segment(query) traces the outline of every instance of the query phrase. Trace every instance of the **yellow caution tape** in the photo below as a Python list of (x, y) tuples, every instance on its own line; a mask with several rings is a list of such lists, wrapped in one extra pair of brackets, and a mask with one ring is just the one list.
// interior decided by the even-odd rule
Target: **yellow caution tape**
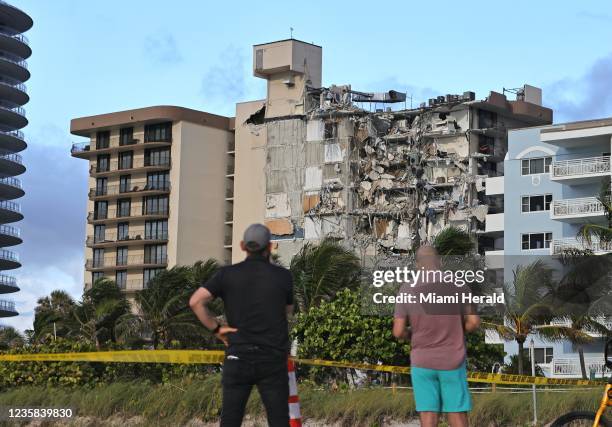
[[(224, 352), (213, 350), (126, 350), (118, 351), (67, 353), (23, 354), (0, 354), (0, 362), (35, 362), (54, 361), (91, 362), (153, 363), (188, 364), (222, 364), (224, 360)], [(577, 379), (561, 379), (508, 374), (499, 374), (476, 372), (468, 372), (467, 377), (469, 382), (514, 385), (554, 385), (595, 386), (602, 385), (602, 381), (597, 381)], [(315, 359), (307, 359), (293, 358), (296, 363), (306, 365), (356, 369), (403, 374), (410, 374), (410, 367), (334, 361)]]

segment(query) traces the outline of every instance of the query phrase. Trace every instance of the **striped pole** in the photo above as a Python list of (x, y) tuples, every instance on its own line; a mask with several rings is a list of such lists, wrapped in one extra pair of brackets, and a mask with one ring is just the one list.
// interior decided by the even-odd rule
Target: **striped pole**
[(288, 402), (289, 406), (290, 427), (302, 427), (299, 399), (298, 395), (296, 378), (295, 371), (295, 366), (293, 360), (288, 359), (288, 369), (289, 391), (289, 398)]

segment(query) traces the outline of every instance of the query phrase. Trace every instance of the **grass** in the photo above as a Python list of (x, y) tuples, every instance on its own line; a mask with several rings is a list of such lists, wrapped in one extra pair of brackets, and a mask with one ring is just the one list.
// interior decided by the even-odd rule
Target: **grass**
[[(183, 425), (194, 419), (211, 422), (217, 421), (221, 402), (220, 378), (216, 375), (204, 380), (153, 385), (142, 382), (118, 383), (92, 388), (48, 388), (37, 386), (25, 386), (6, 390), (0, 393), (0, 407), (72, 407), (77, 415), (94, 417), (100, 421), (120, 415), (125, 418), (142, 417), (142, 425), (153, 426), (172, 426)], [(416, 418), (411, 392), (403, 388), (394, 393), (390, 389), (375, 388), (340, 391), (335, 392), (305, 386), (300, 388), (301, 412), (310, 419), (345, 426), (377, 426), (384, 425), (391, 421), (401, 422)], [(531, 394), (516, 394), (496, 393), (474, 395), (474, 409), (470, 415), (471, 424), (477, 426), (528, 426), (532, 417)], [(541, 422), (546, 423), (571, 410), (594, 410), (598, 404), (601, 392), (597, 390), (578, 390), (565, 393), (538, 393), (538, 414)], [(249, 402), (247, 411), (252, 418), (263, 418), (264, 414), (257, 393), (253, 393)]]

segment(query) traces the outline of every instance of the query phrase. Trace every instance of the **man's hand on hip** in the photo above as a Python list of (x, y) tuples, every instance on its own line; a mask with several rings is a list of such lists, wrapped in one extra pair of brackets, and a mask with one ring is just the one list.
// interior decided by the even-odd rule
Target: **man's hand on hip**
[(234, 333), (238, 331), (237, 329), (229, 326), (220, 326), (218, 331), (215, 334), (216, 337), (225, 344), (226, 348), (228, 345), (228, 339), (227, 334), (232, 333)]

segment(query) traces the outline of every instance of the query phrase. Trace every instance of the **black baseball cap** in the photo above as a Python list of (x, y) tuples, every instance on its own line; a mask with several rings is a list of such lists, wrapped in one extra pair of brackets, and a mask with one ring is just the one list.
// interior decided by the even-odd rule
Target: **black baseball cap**
[(249, 251), (254, 252), (260, 251), (266, 248), (270, 242), (271, 234), (269, 229), (264, 225), (257, 223), (251, 225), (245, 230), (243, 238), (244, 243), (246, 247)]

